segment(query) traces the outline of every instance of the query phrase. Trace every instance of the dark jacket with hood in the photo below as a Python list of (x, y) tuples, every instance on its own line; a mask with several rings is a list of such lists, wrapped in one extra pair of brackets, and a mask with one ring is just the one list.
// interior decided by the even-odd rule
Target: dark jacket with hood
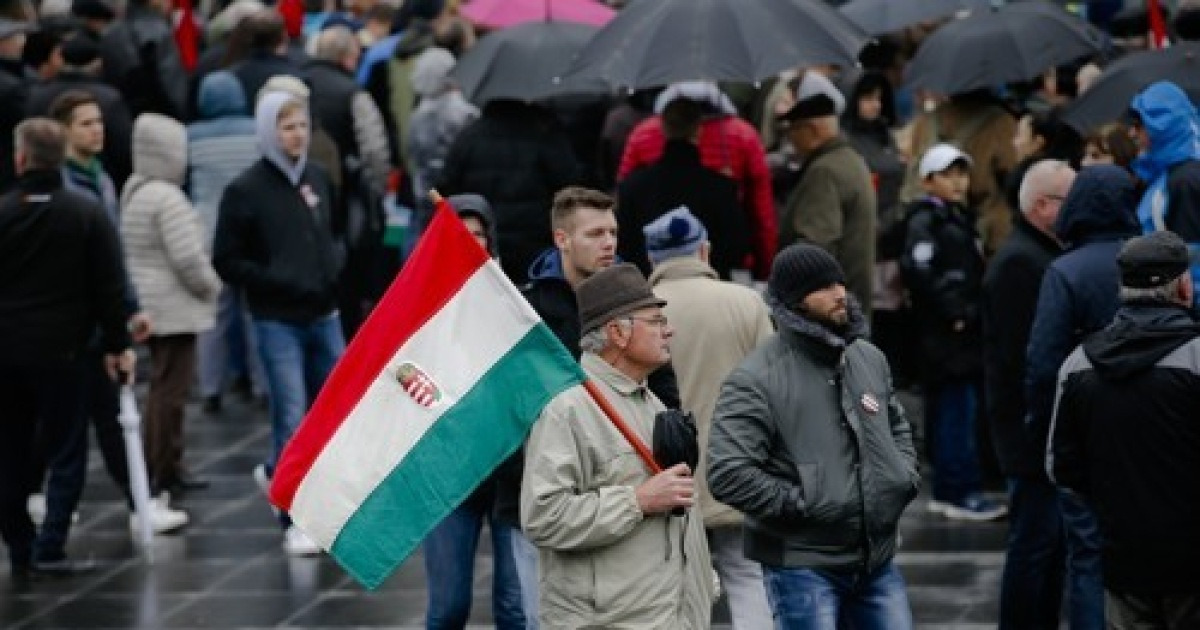
[[(1133, 170), (1148, 186), (1138, 207), (1138, 218), (1144, 233), (1166, 229), (1175, 232), (1195, 251), (1200, 248), (1200, 115), (1186, 94), (1172, 83), (1160, 82), (1148, 87), (1134, 98), (1131, 108), (1138, 113), (1150, 139), (1150, 150), (1133, 162)], [(1200, 262), (1192, 266), (1193, 283), (1200, 287)]]
[[(842, 119), (842, 130), (849, 143), (864, 159), (875, 181), (877, 205), (881, 218), (880, 227), (885, 228), (894, 217), (905, 175), (906, 169), (890, 127), (895, 120), (893, 89), (885, 76), (876, 72), (866, 72), (856, 81), (847, 101), (846, 111)], [(880, 90), (882, 104), (881, 115), (873, 120), (864, 120), (859, 116), (858, 101), (862, 96)]]
[(862, 337), (866, 329), (863, 314), (851, 296), (848, 331), (838, 333), (791, 310), (769, 294), (768, 300), (780, 329), (740, 364), (726, 379), (717, 402), (709, 444), (708, 480), (714, 497), (746, 514), (744, 549), (747, 557), (770, 567), (819, 569), (843, 572), (871, 573), (890, 561), (895, 554), (897, 524), (904, 509), (917, 494), (920, 483), (910, 425), (893, 389), (887, 360), (881, 352)]
[(99, 324), (102, 350), (111, 353), (130, 347), (126, 324), (127, 311), (124, 296), (127, 284), (117, 231), (98, 205), (83, 195), (64, 189), (60, 170), (32, 170), (19, 177), (13, 190), (0, 198), (0, 301), (0, 347), (4, 348), (0, 361), (8, 365), (43, 365), (72, 360), (82, 352)]
[(1026, 398), (1029, 408), (1028, 427), (1039, 450), (1044, 450), (1052, 410), (1056, 375), (1064, 359), (1087, 337), (1110, 323), (1119, 306), (1118, 293), (1119, 273), (1115, 258), (1124, 240), (1137, 235), (1138, 227), (1134, 211), (1136, 199), (1134, 182), (1125, 169), (1109, 165), (1085, 167), (1078, 174), (1061, 208), (1055, 227), (1059, 240), (1067, 245), (1069, 251), (1053, 262), (1043, 278), (1027, 351)]
[[(920, 324), (920, 345), (922, 366), (926, 379), (933, 382), (976, 377), (982, 369), (982, 349), (979, 307), (981, 298), (984, 263), (980, 241), (975, 229), (976, 215), (960, 204), (929, 197), (910, 204), (906, 211), (906, 235), (900, 263), (903, 280), (910, 293), (913, 307)], [(962, 330), (955, 330), (959, 322)]]
[(991, 261), (984, 278), (981, 307), (983, 335), (986, 416), (1001, 470), (1007, 476), (1040, 477), (1044, 475), (1044, 452), (1030, 439), (1025, 423), (1028, 408), (1025, 397), (1026, 349), (1036, 313), (1039, 292), (1045, 272), (1062, 250), (1059, 243), (1020, 216), (1015, 220), (1013, 230)]
[(729, 279), (731, 268), (745, 268), (746, 257), (752, 253), (750, 222), (738, 199), (737, 185), (732, 179), (701, 164), (700, 150), (694, 143), (682, 140), (668, 140), (659, 161), (631, 172), (620, 184), (616, 209), (619, 229), (618, 252), (622, 258), (637, 265), (645, 275), (650, 275), (651, 267), (645, 245), (643, 226), (681, 205), (688, 207), (707, 229), (712, 248), (709, 262), (722, 278)]
[(1096, 511), (1102, 536), (1102, 564), (1105, 587), (1114, 591), (1146, 595), (1195, 594), (1200, 587), (1195, 568), (1200, 562), (1200, 465), (1200, 322), (1189, 309), (1161, 302), (1129, 302), (1122, 307), (1111, 326), (1094, 335), (1068, 357), (1059, 375), (1058, 397), (1046, 467), (1056, 483), (1084, 494)]
[(579, 169), (568, 140), (560, 125), (543, 109), (516, 102), (494, 101), (485, 106), (482, 116), (459, 134), (447, 153), (438, 188), (444, 194), (475, 192), (488, 198), (495, 210), (503, 270), (518, 285), (524, 283), (531, 263), (551, 242), (550, 210), (554, 194), (565, 186), (579, 182)]
[(222, 195), (213, 253), (214, 265), (224, 281), (244, 288), (252, 315), (257, 318), (282, 321), (293, 324), (306, 324), (333, 313), (336, 307), (337, 280), (344, 262), (344, 248), (332, 230), (333, 189), (324, 170), (302, 158), (297, 163), (287, 158), (278, 143), (275, 127), (278, 112), (289, 95), (272, 92), (259, 103), (256, 119), (259, 147), (264, 156), (230, 184)]

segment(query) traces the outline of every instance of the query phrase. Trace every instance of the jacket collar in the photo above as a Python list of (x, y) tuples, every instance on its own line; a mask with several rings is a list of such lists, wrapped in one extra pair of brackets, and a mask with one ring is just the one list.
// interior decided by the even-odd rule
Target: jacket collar
[(581, 357), (580, 362), (587, 375), (605, 384), (625, 397), (644, 396), (647, 390), (646, 382), (637, 382), (632, 379), (612, 366), (599, 356), (590, 352), (584, 352)]
[(676, 162), (701, 163), (701, 158), (699, 148), (696, 144), (683, 140), (667, 140), (664, 147), (662, 159), (669, 162)]
[(830, 364), (836, 363), (847, 347), (860, 337), (865, 337), (868, 332), (866, 320), (861, 308), (854, 296), (847, 293), (848, 324), (844, 332), (837, 332), (787, 307), (769, 292), (766, 299), (783, 339), (794, 345), (799, 345), (818, 359)]
[(28, 193), (48, 193), (63, 187), (63, 180), (61, 171), (57, 169), (38, 169), (27, 171), (18, 177), (17, 184), (18, 188)]
[(654, 286), (664, 281), (668, 281), (699, 278), (718, 279), (718, 274), (710, 265), (693, 256), (682, 256), (666, 260), (656, 265), (648, 280), (650, 285)]
[(805, 165), (810, 164), (824, 155), (831, 153), (843, 147), (848, 147), (848, 142), (844, 136), (840, 134), (814, 150), (804, 161)]
[(1023, 216), (1019, 215), (1014, 219), (1014, 230), (1034, 241), (1042, 248), (1047, 251), (1057, 254), (1063, 251), (1063, 246), (1055, 239), (1036, 227)]

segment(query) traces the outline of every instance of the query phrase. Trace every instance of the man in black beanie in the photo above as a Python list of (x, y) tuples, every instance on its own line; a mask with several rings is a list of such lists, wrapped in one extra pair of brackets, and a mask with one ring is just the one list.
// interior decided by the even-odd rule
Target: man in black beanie
[(855, 297), (847, 294), (843, 270), (829, 253), (815, 245), (798, 242), (776, 256), (768, 283), (767, 302), (780, 329), (734, 370), (724, 383), (715, 411), (709, 445), (708, 481), (714, 498), (745, 513), (745, 555), (761, 563), (774, 616), (781, 629), (813, 627), (811, 619), (853, 619), (855, 628), (901, 630), (913, 628), (904, 580), (893, 563), (898, 519), (921, 485), (910, 426), (895, 395), (886, 357), (865, 339), (865, 319)]
[(1120, 307), (1111, 325), (1087, 338), (1066, 360), (1060, 369), (1046, 468), (1053, 482), (1078, 493), (1094, 508), (1098, 520), (1106, 621), (1109, 628), (1200, 628), (1200, 579), (1194, 569), (1200, 561), (1200, 508), (1194, 498), (1200, 495), (1200, 422), (1200, 320), (1193, 309), (1194, 288), (1189, 268), (1193, 259), (1187, 243), (1170, 231), (1161, 231), (1128, 240), (1118, 253)]

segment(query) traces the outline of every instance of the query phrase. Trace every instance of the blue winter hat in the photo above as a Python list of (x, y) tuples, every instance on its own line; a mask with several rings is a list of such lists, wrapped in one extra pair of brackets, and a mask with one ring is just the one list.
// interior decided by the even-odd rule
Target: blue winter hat
[(697, 217), (693, 214), (687, 206), (680, 206), (646, 225), (643, 229), (648, 256), (656, 265), (666, 259), (694, 254), (707, 239), (707, 230)]

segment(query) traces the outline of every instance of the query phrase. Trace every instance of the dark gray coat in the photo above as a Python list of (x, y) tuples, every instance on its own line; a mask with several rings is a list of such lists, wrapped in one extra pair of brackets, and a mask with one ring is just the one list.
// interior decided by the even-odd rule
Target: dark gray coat
[(781, 331), (764, 343), (728, 376), (718, 399), (710, 441), (708, 478), (714, 498), (746, 513), (745, 549), (747, 557), (769, 566), (815, 568), (845, 571), (874, 571), (894, 556), (898, 517), (918, 492), (920, 482), (910, 426), (892, 388), (889, 366), (883, 354), (869, 342), (856, 338), (842, 339), (817, 324), (793, 315), (790, 323), (781, 321)]

